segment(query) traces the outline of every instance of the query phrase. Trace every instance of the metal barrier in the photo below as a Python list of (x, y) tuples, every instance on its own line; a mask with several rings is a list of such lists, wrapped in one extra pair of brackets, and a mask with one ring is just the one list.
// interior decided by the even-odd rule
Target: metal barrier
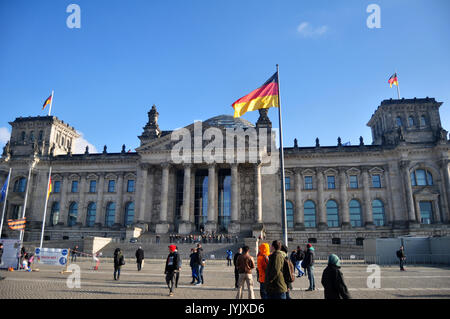
[[(450, 265), (450, 255), (442, 254), (410, 254), (412, 255), (407, 255), (405, 261), (405, 265)], [(365, 263), (381, 265), (393, 265), (399, 263), (399, 259), (395, 256), (378, 256), (365, 256), (364, 259)]]

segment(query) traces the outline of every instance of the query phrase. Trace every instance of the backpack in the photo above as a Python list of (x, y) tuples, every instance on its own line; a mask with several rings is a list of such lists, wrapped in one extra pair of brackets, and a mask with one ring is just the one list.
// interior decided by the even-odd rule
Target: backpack
[(396, 253), (397, 257), (400, 258), (402, 257), (401, 249), (400, 251), (399, 249)]
[(291, 283), (295, 281), (295, 276), (294, 267), (292, 263), (289, 259), (285, 259), (283, 267), (283, 276), (286, 283)]

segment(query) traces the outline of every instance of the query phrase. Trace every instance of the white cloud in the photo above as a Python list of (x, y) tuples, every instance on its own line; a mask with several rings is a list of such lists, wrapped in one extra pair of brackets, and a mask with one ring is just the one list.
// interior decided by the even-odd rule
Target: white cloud
[(9, 128), (4, 127), (0, 127), (0, 145), (5, 145), (10, 139), (11, 134), (8, 129)]
[(89, 153), (98, 153), (98, 152), (95, 146), (87, 141), (84, 137), (82, 132), (77, 132), (80, 136), (75, 142), (74, 147), (73, 151), (72, 149), (73, 154), (84, 154), (87, 146), (89, 147)]
[(329, 28), (325, 25), (317, 27), (313, 27), (309, 22), (302, 22), (297, 28), (298, 33), (304, 37), (309, 37), (309, 38), (321, 36), (327, 32)]

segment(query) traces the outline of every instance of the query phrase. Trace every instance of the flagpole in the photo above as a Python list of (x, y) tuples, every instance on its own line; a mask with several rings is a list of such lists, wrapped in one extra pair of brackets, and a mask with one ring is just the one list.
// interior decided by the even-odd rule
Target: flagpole
[(48, 117), (49, 116), (51, 115), (51, 111), (53, 102), (54, 90), (52, 90), (51, 101), (49, 109)]
[(48, 203), (49, 193), (51, 177), (52, 168), (50, 165), (49, 175), (46, 192), (46, 199), (45, 204), (43, 217), (41, 234), (40, 245), (40, 249), (42, 249), (44, 232), (46, 218), (46, 214)]
[[(24, 219), (25, 218), (26, 208), (28, 196), (29, 187), (30, 185), (31, 173), (33, 165), (31, 165), (29, 170), (29, 174), (28, 177), (26, 190), (24, 202), (24, 206), (23, 210), (22, 219)], [(21, 245), (22, 247), (22, 243), (24, 235), (24, 229), (22, 229), (20, 233), (20, 237)]]
[(280, 95), (280, 91), (279, 86), (280, 88), (279, 73), (279, 66), (277, 63), (276, 67), (277, 71), (278, 93), (278, 104), (279, 126), (279, 131), (280, 153), (280, 158), (281, 180), (281, 197), (282, 219), (282, 223), (283, 241), (287, 248), (288, 245), (287, 230), (286, 201), (285, 178), (284, 161), (284, 151), (283, 144), (282, 125), (281, 106)]
[(397, 72), (395, 69), (395, 73), (397, 80), (397, 88), (398, 98), (400, 101), (400, 93), (399, 84)]
[(1, 240), (3, 225), (4, 221), (4, 217), (6, 208), (7, 199), (9, 186), (11, 174), (12, 168), (11, 169), (10, 167), (9, 172), (7, 179), (7, 183), (5, 195), (4, 202), (3, 206), (2, 215), (0, 226), (0, 238)]

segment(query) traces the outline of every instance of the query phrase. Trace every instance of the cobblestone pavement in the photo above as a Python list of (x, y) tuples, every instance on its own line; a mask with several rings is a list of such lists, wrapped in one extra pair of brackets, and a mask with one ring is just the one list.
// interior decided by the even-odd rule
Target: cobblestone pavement
[[(34, 265), (39, 271), (27, 272), (19, 271), (11, 272), (1, 271), (0, 275), (7, 278), (0, 281), (0, 299), (46, 298), (57, 299), (76, 299), (143, 298), (222, 299), (234, 299), (236, 294), (234, 287), (234, 276), (233, 267), (226, 267), (226, 261), (209, 261), (204, 271), (205, 284), (201, 286), (191, 286), (190, 268), (182, 268), (179, 285), (174, 297), (168, 297), (168, 289), (165, 284), (163, 272), (164, 266), (164, 260), (146, 260), (143, 270), (138, 272), (132, 260), (128, 260), (122, 270), (120, 281), (113, 281), (113, 265), (109, 262), (102, 262), (98, 271), (93, 271), (93, 262), (83, 261), (76, 263), (80, 268), (81, 287), (69, 289), (67, 285), (68, 274), (61, 274), (62, 267), (42, 265)], [(359, 264), (346, 264), (342, 269), (346, 283), (353, 298), (365, 299), (426, 298), (450, 298), (450, 267), (413, 266), (407, 267), (407, 272), (400, 272), (398, 267), (381, 267), (381, 289), (371, 289), (367, 287), (367, 277), (372, 274), (367, 271), (367, 265)], [(308, 280), (304, 277), (296, 279), (293, 285), (295, 290), (290, 295), (295, 299), (323, 299), (323, 286), (319, 283), (325, 264), (317, 264), (315, 268), (315, 274), (317, 290), (312, 292), (305, 291), (308, 286)], [(255, 295), (259, 298), (259, 283), (255, 282)], [(247, 296), (246, 289), (243, 296)]]

